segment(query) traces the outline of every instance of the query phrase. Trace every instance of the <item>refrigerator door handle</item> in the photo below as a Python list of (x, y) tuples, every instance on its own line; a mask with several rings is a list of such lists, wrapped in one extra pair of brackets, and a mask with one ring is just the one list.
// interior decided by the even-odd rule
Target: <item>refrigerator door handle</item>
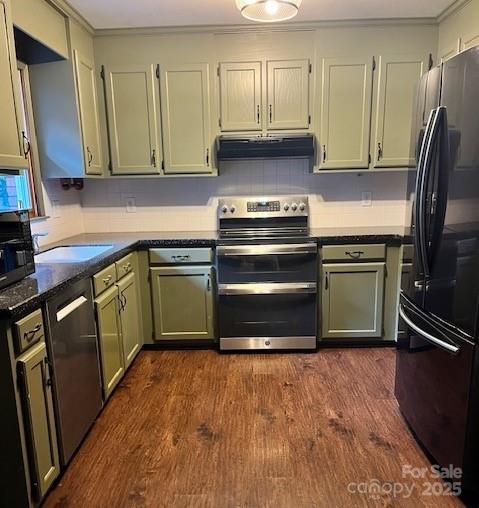
[(459, 353), (460, 349), (459, 347), (448, 343), (434, 336), (423, 330), (410, 319), (407, 315), (402, 304), (399, 307), (399, 313), (401, 317), (408, 326), (422, 337), (425, 339), (450, 353), (455, 354)]
[(416, 219), (417, 217), (416, 228), (418, 235), (418, 242), (417, 244), (422, 267), (425, 278), (429, 278), (430, 274), (430, 269), (427, 255), (426, 222), (426, 200), (427, 184), (432, 158), (432, 148), (439, 129), (441, 112), (441, 108), (437, 108), (430, 115), (428, 123), (429, 134), (425, 135), (423, 145), (421, 151), (422, 161), (422, 167), (420, 171), (419, 184), (417, 202)]

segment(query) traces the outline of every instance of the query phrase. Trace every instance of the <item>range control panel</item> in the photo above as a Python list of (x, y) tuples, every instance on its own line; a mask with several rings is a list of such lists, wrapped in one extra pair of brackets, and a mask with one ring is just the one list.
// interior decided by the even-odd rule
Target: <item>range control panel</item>
[(309, 211), (308, 196), (286, 196), (282, 197), (240, 198), (220, 198), (218, 205), (218, 215), (221, 219), (234, 218), (259, 217), (263, 218), (268, 217), (309, 216)]
[(281, 205), (280, 201), (267, 201), (253, 202), (247, 201), (247, 212), (276, 212), (281, 210)]

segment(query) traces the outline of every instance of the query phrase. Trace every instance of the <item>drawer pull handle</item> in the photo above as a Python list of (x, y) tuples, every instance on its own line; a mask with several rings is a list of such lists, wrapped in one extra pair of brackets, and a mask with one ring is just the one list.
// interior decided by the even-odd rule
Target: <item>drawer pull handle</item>
[(346, 251), (345, 254), (353, 259), (359, 259), (364, 253), (364, 251), (355, 251), (349, 252), (351, 251)]
[(107, 285), (109, 285), (112, 279), (112, 275), (107, 276), (106, 278), (102, 279), (104, 284)]
[(174, 255), (173, 257), (172, 255), (172, 260), (175, 261), (181, 262), (185, 262), (191, 259), (191, 256), (189, 255)]
[(42, 324), (38, 323), (33, 329), (24, 333), (24, 338), (27, 342), (31, 342), (34, 338), (38, 331), (39, 332), (42, 328)]
[(130, 262), (126, 263), (128, 264), (123, 265), (123, 268), (125, 272), (126, 272), (130, 271), (132, 266)]

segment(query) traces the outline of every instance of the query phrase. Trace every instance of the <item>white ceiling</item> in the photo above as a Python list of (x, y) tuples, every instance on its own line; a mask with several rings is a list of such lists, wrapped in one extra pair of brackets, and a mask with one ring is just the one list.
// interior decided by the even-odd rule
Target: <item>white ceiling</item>
[[(211, 25), (241, 24), (245, 22), (236, 7), (235, 0), (69, 0), (70, 4), (77, 10), (96, 28), (142, 27), (163, 26)], [(293, 21), (347, 20), (356, 19), (436, 17), (455, 0), (303, 0), (299, 14)]]

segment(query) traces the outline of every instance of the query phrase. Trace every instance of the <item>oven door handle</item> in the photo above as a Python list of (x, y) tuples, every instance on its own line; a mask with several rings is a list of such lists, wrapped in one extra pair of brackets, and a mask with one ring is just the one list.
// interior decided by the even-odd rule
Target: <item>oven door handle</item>
[(286, 294), (313, 294), (317, 292), (317, 284), (313, 282), (309, 283), (248, 283), (226, 284), (218, 284), (218, 295), (263, 295)]
[(306, 244), (279, 244), (257, 245), (245, 245), (223, 246), (217, 246), (217, 256), (238, 256), (277, 255), (281, 255), (309, 253), (317, 253), (318, 248), (316, 243), (308, 243)]

